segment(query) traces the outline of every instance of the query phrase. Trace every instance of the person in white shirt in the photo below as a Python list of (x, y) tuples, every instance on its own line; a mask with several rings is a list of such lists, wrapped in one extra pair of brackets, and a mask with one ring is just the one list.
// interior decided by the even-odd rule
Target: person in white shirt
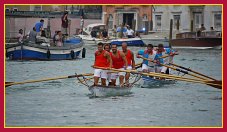
[(127, 26), (127, 32), (126, 30), (128, 38), (134, 38), (134, 31), (129, 27), (131, 26)]
[(23, 41), (24, 36), (23, 35), (23, 31), (24, 30), (20, 29), (18, 34), (16, 38), (17, 38), (19, 43), (22, 43)]

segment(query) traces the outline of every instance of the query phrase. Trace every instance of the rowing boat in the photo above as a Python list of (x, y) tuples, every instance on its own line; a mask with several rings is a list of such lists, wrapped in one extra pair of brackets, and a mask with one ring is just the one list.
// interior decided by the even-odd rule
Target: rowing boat
[(176, 82), (176, 80), (170, 79), (156, 79), (151, 77), (143, 76), (142, 77), (142, 78), (140, 82), (141, 87), (144, 88), (151, 88), (158, 87), (168, 84), (172, 84)]
[(111, 86), (100, 86), (102, 85), (94, 86), (95, 85), (91, 86), (88, 88), (92, 95), (92, 96), (99, 97), (117, 96), (121, 96), (131, 94), (131, 91), (132, 87), (127, 87)]

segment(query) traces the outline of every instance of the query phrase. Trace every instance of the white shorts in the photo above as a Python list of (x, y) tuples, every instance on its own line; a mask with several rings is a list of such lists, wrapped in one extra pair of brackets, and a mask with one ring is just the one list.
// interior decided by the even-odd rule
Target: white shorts
[(142, 64), (142, 70), (148, 70), (150, 72), (155, 72), (155, 66), (147, 66), (146, 64)]
[(107, 79), (107, 70), (98, 69), (94, 69), (94, 75), (95, 77), (99, 77), (102, 78)]
[(163, 66), (161, 70), (161, 73), (166, 73), (167, 69), (167, 67)]
[[(125, 76), (125, 72), (120, 72), (116, 73), (111, 73), (111, 79), (117, 79), (119, 75), (120, 76)], [(124, 70), (124, 68), (120, 68), (119, 70)]]
[(155, 72), (160, 73), (163, 67), (161, 66), (155, 66)]
[(166, 73), (167, 69), (169, 70), (169, 74), (171, 70), (170, 68), (168, 69), (167, 67), (163, 66), (161, 72), (162, 73)]
[(125, 69), (130, 70), (132, 70), (132, 66), (130, 65)]
[[(113, 73), (107, 73), (107, 78), (108, 82), (111, 82), (111, 74)], [(108, 72), (109, 72), (109, 71), (108, 70)]]

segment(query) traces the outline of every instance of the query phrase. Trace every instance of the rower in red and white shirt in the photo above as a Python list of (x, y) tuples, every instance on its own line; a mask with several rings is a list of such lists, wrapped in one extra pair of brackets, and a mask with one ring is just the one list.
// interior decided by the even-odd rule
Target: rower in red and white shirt
[[(127, 49), (127, 44), (128, 43), (124, 42), (122, 44), (122, 50), (126, 57), (128, 65), (126, 69), (128, 70), (132, 70), (133, 69), (134, 70), (135, 69), (135, 65), (134, 54), (131, 50)], [(126, 84), (129, 84), (129, 81), (130, 73), (126, 73), (125, 76), (125, 80)]]
[[(126, 68), (128, 65), (127, 60), (124, 53), (121, 51), (117, 50), (117, 46), (116, 44), (112, 44), (112, 52), (110, 53), (112, 61), (112, 65), (113, 63), (112, 67), (116, 69), (120, 69), (122, 70), (126, 69)], [(122, 86), (124, 83), (124, 78), (125, 74), (124, 72), (120, 72), (118, 73), (111, 73), (111, 80), (113, 85), (116, 85), (116, 80), (119, 75), (119, 77), (120, 86)]]
[[(95, 58), (94, 67), (110, 68), (112, 67), (112, 60), (109, 53), (107, 51), (103, 50), (103, 43), (98, 43), (98, 49), (95, 53)], [(107, 72), (107, 70), (99, 69), (95, 69), (94, 72), (94, 85), (98, 85), (99, 78), (101, 78), (101, 84), (104, 86), (106, 86)]]
[[(107, 73), (107, 78), (108, 86), (112, 85), (111, 78), (111, 72), (109, 70)], [(104, 46), (104, 50), (108, 52), (109, 53), (110, 53), (111, 47), (109, 43), (106, 43)]]

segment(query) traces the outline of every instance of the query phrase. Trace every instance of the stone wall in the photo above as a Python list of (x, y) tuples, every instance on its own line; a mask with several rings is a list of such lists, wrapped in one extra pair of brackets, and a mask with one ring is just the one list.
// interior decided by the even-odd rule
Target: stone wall
[[(18, 33), (19, 29), (23, 29), (26, 35), (33, 27), (34, 27), (36, 22), (39, 22), (41, 18), (6, 18), (5, 27), (5, 33), (7, 38), (10, 37), (16, 37), (16, 36)], [(50, 25), (51, 35), (53, 36), (55, 31), (60, 30), (61, 30), (61, 18), (51, 18), (50, 21)], [(71, 21), (70, 28), (69, 26), (70, 31), (70, 35), (72, 35), (76, 33), (76, 29), (80, 28), (80, 19), (78, 18), (69, 18)], [(85, 27), (90, 24), (95, 23), (102, 23), (102, 20), (92, 19), (85, 19), (84, 21), (84, 25)], [(45, 22), (44, 23), (44, 28), (47, 28), (48, 19), (47, 18), (43, 18)]]

